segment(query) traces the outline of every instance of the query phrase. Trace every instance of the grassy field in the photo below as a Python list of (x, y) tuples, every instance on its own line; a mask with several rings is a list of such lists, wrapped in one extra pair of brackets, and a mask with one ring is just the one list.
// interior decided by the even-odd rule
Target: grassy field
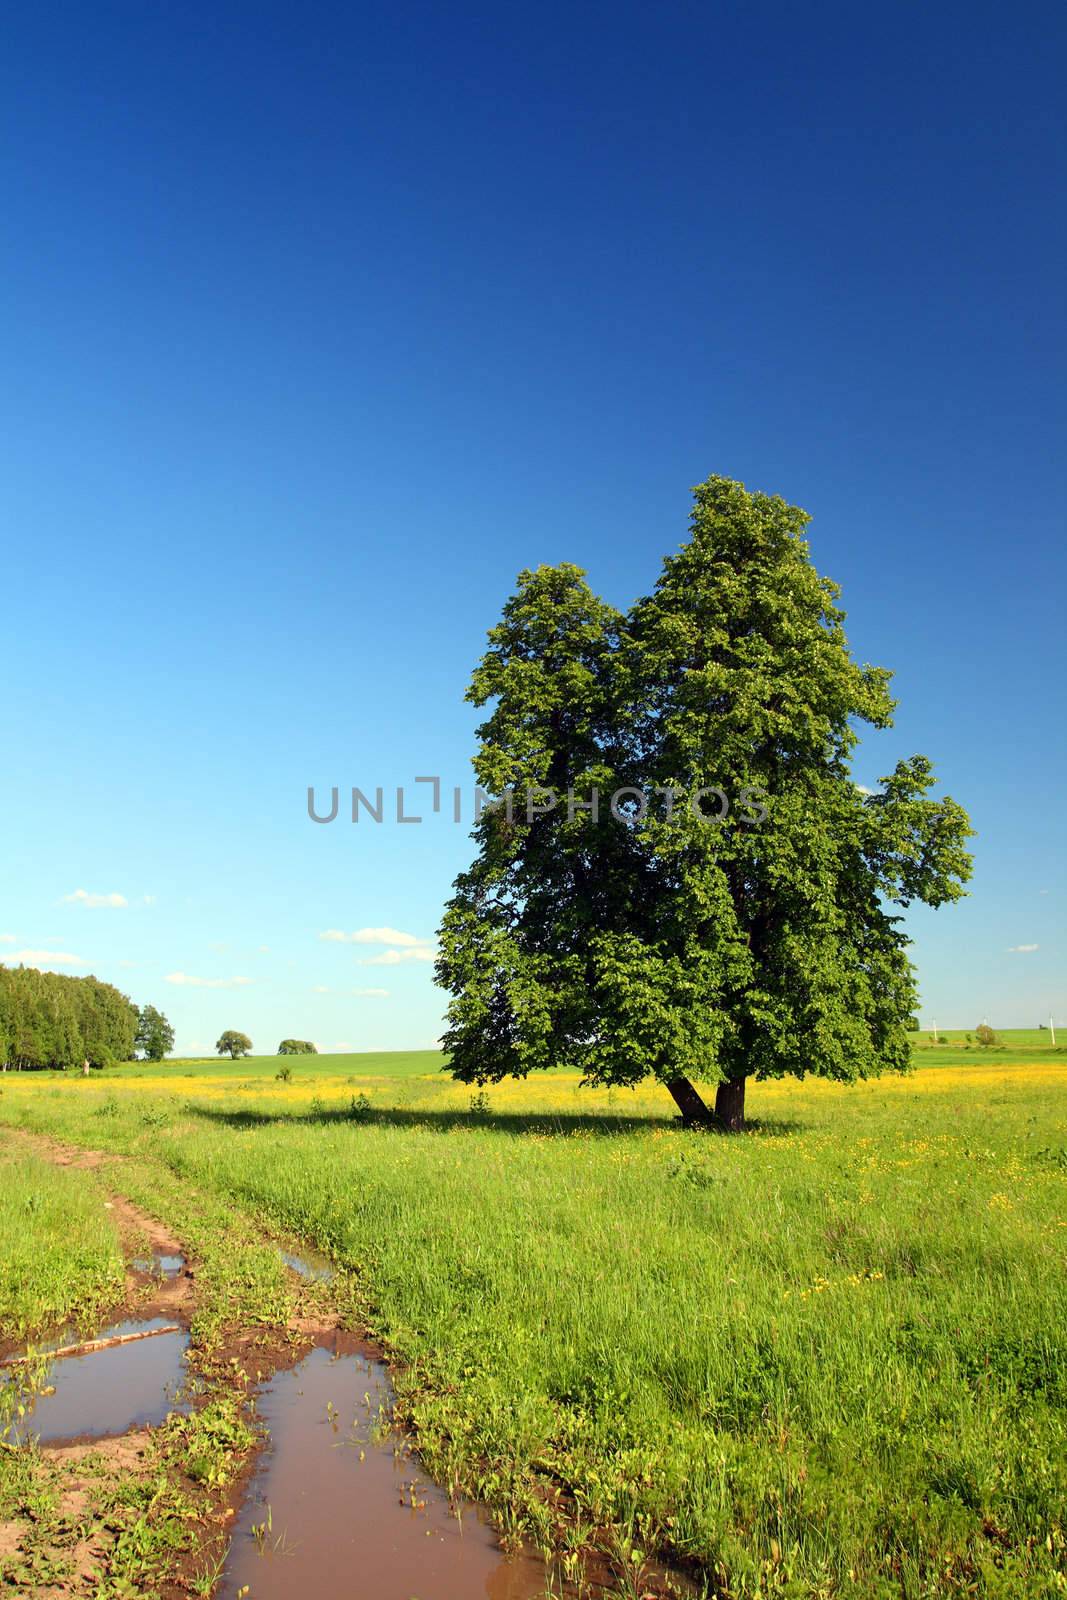
[(1056, 1034), (1057, 1044), (1053, 1047), (1048, 1029), (996, 1030), (996, 1045), (984, 1047), (977, 1043), (974, 1030), (939, 1030), (936, 1044), (930, 1031), (912, 1034), (910, 1038), (917, 1064), (968, 1065), (983, 1061), (992, 1062), (1012, 1061), (1033, 1063), (1067, 1060), (1067, 1028)]
[(0, 1147), (0, 1346), (41, 1327), (62, 1322), (76, 1313), (89, 1316), (118, 1295), (123, 1283), (123, 1263), (116, 1232), (101, 1215), (103, 1195), (90, 1173), (59, 1169), (30, 1155)]
[(1036, 1037), (994, 1052), (935, 1046), (916, 1074), (848, 1088), (814, 1083), (752, 1086), (753, 1131), (738, 1140), (681, 1131), (663, 1089), (589, 1092), (567, 1073), (474, 1095), (440, 1073), (436, 1054), (296, 1059), (285, 1083), (277, 1059), (123, 1067), (90, 1081), (8, 1075), (0, 1091), (0, 1120), (134, 1156), (146, 1204), (158, 1169), (185, 1194), (209, 1196), (311, 1240), (358, 1273), (369, 1321), (398, 1354), (401, 1400), (433, 1472), (479, 1493), (520, 1522), (534, 1516), (543, 1485), (564, 1490), (575, 1525), (607, 1527), (636, 1572), (650, 1549), (693, 1563), (727, 1596), (1041, 1596), (1067, 1592), (1063, 1517), (1067, 1494), (1067, 1059)]

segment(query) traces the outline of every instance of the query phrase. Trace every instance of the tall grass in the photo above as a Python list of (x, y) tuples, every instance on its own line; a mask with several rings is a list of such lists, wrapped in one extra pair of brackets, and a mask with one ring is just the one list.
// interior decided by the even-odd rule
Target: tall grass
[(383, 1082), (350, 1112), (325, 1080), (298, 1096), (219, 1092), (177, 1107), (130, 1089), (87, 1133), (87, 1093), (20, 1085), (0, 1113), (157, 1156), (190, 1184), (220, 1193), (307, 1237), (362, 1274), (375, 1323), (407, 1365), (400, 1384), (431, 1468), (502, 1501), (522, 1502), (534, 1480), (559, 1486), (584, 1522), (613, 1529), (618, 1546), (687, 1558), (731, 1596), (1035, 1596), (1061, 1592), (1067, 1495), (1067, 1150), (1067, 1071), (1056, 1065), (1017, 1070), (984, 1064), (843, 1090), (819, 1084), (755, 1087), (751, 1109), (763, 1126), (740, 1140), (683, 1132), (656, 1110), (655, 1092), (629, 1099), (579, 1098), (567, 1080), (491, 1091), (489, 1114), (469, 1114), (458, 1087)]
[(106, 1219), (101, 1189), (91, 1173), (61, 1168), (12, 1148), (0, 1148), (0, 1346), (76, 1314), (88, 1316), (123, 1292), (123, 1263), (116, 1232)]

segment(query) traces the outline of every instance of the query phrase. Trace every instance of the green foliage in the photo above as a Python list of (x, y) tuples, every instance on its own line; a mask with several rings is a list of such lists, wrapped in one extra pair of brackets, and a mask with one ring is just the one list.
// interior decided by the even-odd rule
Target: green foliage
[(292, 1069), (288, 1064), (284, 1064), (274, 1075), (276, 1080), (285, 1083), (292, 1081)]
[(140, 1009), (135, 1044), (141, 1050), (145, 1060), (160, 1061), (173, 1049), (175, 1038), (174, 1028), (160, 1011), (153, 1006), (147, 1005)]
[(86, 1060), (95, 1068), (114, 1060), (126, 1061), (132, 1054), (138, 1023), (138, 1011), (127, 996), (93, 976), (73, 977), (22, 966), (15, 968), (0, 966), (0, 1065), (20, 1070), (81, 1067)]
[[(572, 564), (523, 572), (470, 685), (468, 699), (493, 709), (479, 730), (477, 780), (489, 792), (521, 791), (518, 805), (488, 807), (476, 825), (477, 859), (458, 880), (442, 924), (438, 980), (452, 993), (445, 1041), (456, 1077), (481, 1084), (566, 1062), (594, 1082), (621, 1084), (691, 1075), (708, 1082), (811, 1072), (848, 1081), (907, 1066), (916, 992), (899, 911), (917, 899), (934, 906), (958, 899), (970, 870), (968, 818), (952, 799), (932, 799), (933, 767), (923, 755), (900, 761), (873, 796), (860, 793), (849, 772), (857, 725), (890, 726), (889, 672), (852, 661), (834, 584), (815, 572), (803, 536), (807, 514), (724, 478), (698, 486), (689, 542), (666, 560), (654, 593), (622, 614), (598, 599)], [(562, 803), (542, 816), (526, 811), (526, 792), (542, 788), (586, 800), (599, 788), (601, 816)], [(651, 795), (646, 810), (628, 823), (608, 815), (608, 796), (625, 787)]]
[(289, 1055), (318, 1055), (317, 1045), (310, 1041), (295, 1039), (284, 1039), (279, 1044), (277, 1054), (282, 1056)]
[(252, 1049), (252, 1041), (246, 1034), (233, 1030), (226, 1030), (217, 1041), (215, 1047), (218, 1054), (229, 1054), (233, 1060), (250, 1054)]
[(975, 1040), (981, 1047), (988, 1048), (998, 1045), (999, 1041), (995, 1031), (987, 1023), (982, 1023), (975, 1030)]

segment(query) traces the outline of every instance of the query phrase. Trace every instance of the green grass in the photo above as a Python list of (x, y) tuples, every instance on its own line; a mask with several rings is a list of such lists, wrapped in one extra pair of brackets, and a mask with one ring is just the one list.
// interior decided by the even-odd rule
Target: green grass
[[(117, 1064), (94, 1076), (156, 1084), (165, 1079), (221, 1079), (233, 1084), (248, 1083), (250, 1087), (275, 1079), (279, 1070), (289, 1067), (293, 1083), (324, 1078), (385, 1081), (397, 1079), (443, 1079), (444, 1056), (438, 1049), (404, 1052), (363, 1052), (284, 1057), (255, 1055), (234, 1061), (227, 1057), (169, 1058), (163, 1063), (138, 1061)], [(986, 1051), (974, 1043), (967, 1049), (966, 1034), (975, 1030), (939, 1030), (939, 1039), (952, 1041), (935, 1047), (928, 1029), (909, 1036), (921, 1064), (927, 1064), (933, 1051), (939, 1064), (956, 1065), (980, 1059), (1067, 1060), (1067, 1027), (1053, 1049), (1046, 1029), (997, 1030), (998, 1046)]]
[[(4, 1088), (0, 1117), (128, 1153), (127, 1174), (167, 1206), (211, 1196), (312, 1240), (358, 1274), (370, 1322), (400, 1357), (399, 1393), (431, 1471), (480, 1493), (520, 1522), (536, 1518), (539, 1486), (556, 1485), (581, 1525), (600, 1527), (635, 1566), (653, 1548), (693, 1562), (728, 1596), (1035, 1597), (1064, 1592), (1067, 1441), (1067, 1061), (1013, 1068), (1004, 1055), (962, 1062), (851, 1089), (816, 1084), (754, 1085), (749, 1098), (760, 1128), (741, 1140), (681, 1132), (662, 1092), (592, 1097), (566, 1077), (490, 1090), (488, 1115), (470, 1115), (467, 1091), (410, 1067), (396, 1074), (348, 1073), (317, 1057), (290, 1086), (219, 1078), (218, 1066), (175, 1099), (165, 1066), (125, 1084), (30, 1078)], [(350, 1105), (349, 1077), (363, 1084), (372, 1109)], [(165, 1191), (153, 1176), (157, 1160), (171, 1176)]]
[[(994, 1029), (998, 1040), (1010, 1053), (1026, 1052), (1027, 1056), (1033, 1050), (1047, 1050), (1067, 1047), (1067, 1028), (1057, 1034), (1057, 1045), (1053, 1048), (1049, 1031), (1045, 1028), (1027, 1029)], [(953, 1045), (963, 1046), (969, 1037), (975, 1049), (982, 1049), (975, 1042), (976, 1027), (968, 1029), (938, 1029), (938, 1040), (950, 1040)], [(933, 1033), (931, 1028), (909, 1034), (912, 1044), (920, 1048), (933, 1047)]]
[(983, 1061), (990, 1063), (1018, 1062), (1037, 1063), (1067, 1062), (1067, 1027), (1057, 1036), (1057, 1044), (1053, 1046), (1047, 1029), (996, 1030), (997, 1044), (983, 1047), (977, 1043), (974, 1030), (938, 1030), (938, 1040), (935, 1045), (931, 1031), (909, 1035), (916, 1064), (924, 1066), (960, 1066), (977, 1064)]
[(170, 1057), (161, 1063), (138, 1061), (116, 1064), (96, 1076), (159, 1082), (161, 1078), (209, 1078), (221, 1075), (232, 1081), (256, 1081), (273, 1079), (279, 1070), (288, 1067), (294, 1079), (325, 1075), (371, 1077), (379, 1079), (407, 1078), (439, 1073), (444, 1059), (438, 1050), (408, 1052), (372, 1052), (299, 1056), (251, 1056), (234, 1061), (227, 1057), (190, 1058)]
[(88, 1317), (123, 1293), (123, 1261), (116, 1232), (105, 1216), (102, 1191), (92, 1173), (56, 1166), (10, 1147), (0, 1151), (0, 1343), (17, 1340), (31, 1331), (76, 1317)]

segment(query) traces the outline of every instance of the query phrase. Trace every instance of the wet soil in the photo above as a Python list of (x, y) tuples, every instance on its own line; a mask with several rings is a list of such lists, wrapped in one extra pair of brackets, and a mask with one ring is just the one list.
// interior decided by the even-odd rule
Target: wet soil
[(377, 1600), (470, 1600), (532, 1600), (547, 1593), (545, 1567), (529, 1556), (505, 1557), (488, 1522), (471, 1505), (451, 1507), (446, 1494), (422, 1475), (401, 1439), (381, 1435), (380, 1418), (388, 1413), (392, 1391), (385, 1365), (361, 1353), (336, 1355), (317, 1347), (293, 1369), (277, 1373), (264, 1390), (257, 1409), (270, 1434), (236, 1522), (218, 1600), (286, 1600), (297, 1594), (333, 1594)]

